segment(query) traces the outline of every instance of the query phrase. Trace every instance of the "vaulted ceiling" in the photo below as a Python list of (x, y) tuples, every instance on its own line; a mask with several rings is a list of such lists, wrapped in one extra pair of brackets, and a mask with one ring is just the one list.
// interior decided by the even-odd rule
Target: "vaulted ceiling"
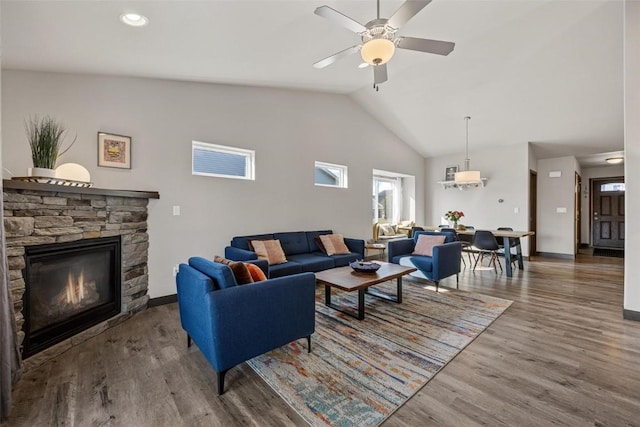
[[(425, 157), (464, 152), (464, 116), (470, 116), (470, 152), (489, 146), (532, 143), (540, 157), (575, 155), (587, 162), (593, 154), (615, 152), (623, 149), (623, 1), (491, 0), (434, 0), (399, 31), (403, 35), (456, 42), (456, 47), (448, 57), (398, 49), (388, 65), (389, 79), (377, 92), (372, 89), (373, 69), (360, 69), (358, 53), (319, 71), (311, 66), (314, 62), (360, 42), (357, 35), (313, 13), (316, 7), (326, 4), (364, 24), (376, 16), (375, 0), (191, 1), (4, 1), (0, 4), (2, 53), (2, 68), (104, 74), (300, 89), (346, 94)], [(123, 12), (138, 12), (148, 17), (151, 24), (142, 28), (127, 27), (118, 20)], [(397, 0), (381, 0), (381, 17), (389, 17), (404, 2)]]

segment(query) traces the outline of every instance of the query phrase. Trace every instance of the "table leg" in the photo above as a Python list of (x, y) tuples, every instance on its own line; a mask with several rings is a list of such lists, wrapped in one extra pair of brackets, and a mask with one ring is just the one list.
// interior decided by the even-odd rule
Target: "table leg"
[(506, 273), (507, 277), (512, 277), (511, 258), (510, 244), (510, 240), (509, 237), (503, 237), (504, 256), (506, 267)]
[(365, 316), (364, 309), (365, 311), (365, 291), (364, 289), (360, 289), (359, 291), (358, 289), (358, 320), (363, 320)]
[(518, 262), (518, 266), (521, 270), (525, 268), (524, 267), (522, 252), (520, 238), (517, 238), (516, 241), (517, 258)]
[(403, 302), (402, 301), (402, 277), (398, 277), (397, 282), (397, 294), (395, 295), (387, 293), (371, 287), (365, 289), (366, 294), (388, 301), (399, 303)]
[(348, 310), (331, 302), (331, 285), (325, 285), (325, 305), (335, 310), (350, 316), (359, 320), (363, 320), (365, 316), (365, 289), (358, 290), (358, 302), (357, 313), (352, 310)]

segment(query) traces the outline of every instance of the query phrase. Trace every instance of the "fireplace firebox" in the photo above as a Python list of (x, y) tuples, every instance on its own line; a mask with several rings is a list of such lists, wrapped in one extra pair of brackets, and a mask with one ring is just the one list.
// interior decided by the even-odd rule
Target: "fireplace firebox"
[(23, 357), (28, 357), (80, 332), (96, 324), (120, 313), (121, 301), (121, 267), (120, 236), (25, 247), (25, 269), (24, 273), (26, 288), (23, 299), (25, 319), (24, 328)]

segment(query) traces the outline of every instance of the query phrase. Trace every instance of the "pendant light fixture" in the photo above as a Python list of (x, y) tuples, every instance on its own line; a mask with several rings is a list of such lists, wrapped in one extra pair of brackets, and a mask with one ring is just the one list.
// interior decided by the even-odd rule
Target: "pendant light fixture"
[(464, 170), (455, 173), (455, 183), (460, 186), (478, 185), (482, 183), (480, 171), (474, 170), (470, 170), (470, 161), (468, 152), (469, 132), (469, 120), (471, 119), (470, 115), (465, 117), (466, 127), (466, 143), (465, 152), (466, 156), (464, 162)]

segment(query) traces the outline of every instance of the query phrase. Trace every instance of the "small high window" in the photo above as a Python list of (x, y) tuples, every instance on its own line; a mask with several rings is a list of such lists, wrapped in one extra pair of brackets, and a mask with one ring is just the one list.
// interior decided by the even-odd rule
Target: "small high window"
[(600, 192), (624, 192), (625, 190), (625, 183), (606, 183), (600, 185)]
[(255, 151), (201, 142), (196, 141), (192, 141), (192, 174), (197, 175), (251, 180), (255, 180)]
[(321, 162), (316, 161), (315, 163), (314, 182), (316, 186), (322, 186), (342, 188), (348, 188), (347, 177), (347, 167), (345, 166)]

